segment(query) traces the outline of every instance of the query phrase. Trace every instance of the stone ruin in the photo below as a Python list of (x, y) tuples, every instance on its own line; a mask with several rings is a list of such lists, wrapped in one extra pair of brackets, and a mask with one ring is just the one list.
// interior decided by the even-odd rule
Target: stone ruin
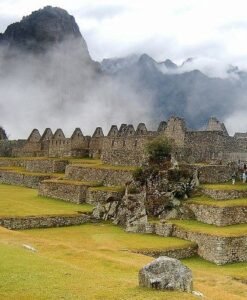
[(53, 133), (51, 129), (47, 128), (42, 135), (37, 129), (33, 130), (27, 140), (8, 141), (1, 128), (0, 133), (0, 156), (6, 155), (6, 146), (8, 150), (8, 156), (19, 157), (83, 157), (100, 158), (105, 163), (115, 165), (122, 165), (139, 166), (146, 162), (147, 157), (144, 150), (147, 143), (157, 137), (166, 137), (172, 140), (173, 144), (173, 155), (177, 160), (192, 163), (206, 162), (219, 164), (231, 161), (247, 160), (247, 133), (237, 133), (233, 136), (229, 135), (223, 123), (221, 123), (215, 118), (210, 118), (206, 130), (191, 130), (187, 128), (184, 120), (177, 117), (172, 117), (166, 122), (161, 122), (156, 131), (149, 131), (144, 123), (140, 123), (135, 130), (133, 125), (122, 124), (119, 129), (116, 125), (112, 125), (108, 134), (105, 136), (101, 127), (97, 127), (92, 136), (84, 136), (80, 128), (76, 128), (71, 137), (66, 137), (61, 129), (58, 129)]

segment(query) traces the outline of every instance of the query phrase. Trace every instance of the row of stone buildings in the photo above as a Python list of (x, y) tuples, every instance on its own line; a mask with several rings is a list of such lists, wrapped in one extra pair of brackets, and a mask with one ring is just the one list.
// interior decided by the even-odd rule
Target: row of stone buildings
[(119, 129), (116, 125), (113, 125), (107, 135), (105, 136), (101, 127), (97, 127), (92, 136), (84, 136), (80, 128), (76, 128), (71, 137), (67, 139), (61, 129), (57, 129), (54, 134), (51, 129), (47, 128), (42, 135), (37, 129), (33, 130), (27, 140), (11, 141), (2, 141), (0, 144), (0, 155), (2, 150), (8, 143), (8, 154), (11, 156), (22, 157), (84, 157), (101, 158), (103, 162), (118, 165), (140, 165), (146, 160), (145, 146), (149, 141), (157, 137), (166, 137), (172, 140), (174, 145), (173, 149), (174, 155), (178, 160), (190, 162), (236, 161), (237, 160), (247, 160), (247, 133), (236, 133), (233, 137), (229, 135), (223, 123), (221, 123), (215, 118), (211, 118), (205, 130), (188, 130), (183, 119), (176, 117), (172, 117), (166, 122), (161, 122), (156, 131), (149, 131), (146, 127), (144, 123), (140, 123), (135, 130), (133, 125), (122, 124)]

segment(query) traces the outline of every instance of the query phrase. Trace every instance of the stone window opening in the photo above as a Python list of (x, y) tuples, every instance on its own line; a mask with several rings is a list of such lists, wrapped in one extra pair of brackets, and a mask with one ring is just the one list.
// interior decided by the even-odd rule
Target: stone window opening
[(136, 148), (137, 146), (138, 140), (136, 138), (134, 145)]
[(127, 146), (126, 145), (125, 139), (123, 142), (123, 147)]
[(114, 147), (115, 140), (112, 140), (112, 147)]

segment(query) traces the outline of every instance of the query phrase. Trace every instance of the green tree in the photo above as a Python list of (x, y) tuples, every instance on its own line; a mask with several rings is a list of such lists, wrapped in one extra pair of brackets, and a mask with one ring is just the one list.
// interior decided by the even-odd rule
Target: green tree
[(146, 150), (149, 156), (149, 160), (151, 164), (157, 164), (159, 165), (168, 160), (170, 160), (172, 148), (172, 145), (169, 139), (165, 138), (157, 138), (147, 144), (146, 146)]

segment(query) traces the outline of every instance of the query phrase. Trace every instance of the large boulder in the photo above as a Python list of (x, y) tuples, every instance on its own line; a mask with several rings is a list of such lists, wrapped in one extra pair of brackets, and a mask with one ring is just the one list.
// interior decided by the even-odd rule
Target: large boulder
[(170, 257), (162, 256), (157, 259), (142, 268), (139, 272), (139, 286), (146, 287), (155, 289), (166, 290), (178, 290), (188, 292), (192, 292), (192, 273), (190, 269), (182, 264), (179, 260)]

